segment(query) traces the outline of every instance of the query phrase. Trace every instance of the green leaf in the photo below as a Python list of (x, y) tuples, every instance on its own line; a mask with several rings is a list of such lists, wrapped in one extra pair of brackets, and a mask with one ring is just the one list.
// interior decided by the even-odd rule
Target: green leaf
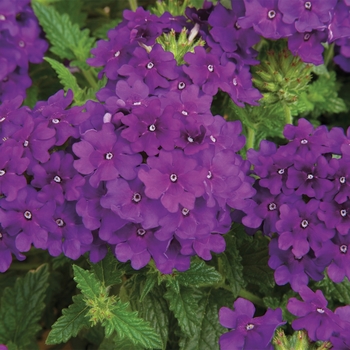
[(322, 290), (325, 296), (329, 303), (329, 308), (339, 306), (339, 303), (350, 305), (350, 284), (349, 280), (345, 277), (341, 283), (334, 283), (327, 275), (323, 280), (315, 284), (317, 288)]
[(111, 319), (106, 319), (103, 324), (105, 327), (105, 331), (106, 337), (110, 337), (115, 330), (120, 338), (129, 338), (133, 343), (138, 344), (147, 348), (161, 348), (162, 344), (159, 336), (152, 327), (150, 327), (149, 323), (138, 317), (136, 312), (128, 311), (129, 303), (123, 303), (119, 300), (111, 309), (112, 315)]
[(95, 39), (90, 37), (88, 29), (80, 30), (79, 25), (72, 23), (69, 16), (65, 13), (61, 14), (51, 6), (46, 6), (36, 2), (32, 3), (33, 9), (51, 44), (50, 51), (63, 59), (77, 59), (83, 62), (89, 57), (90, 51), (94, 44)]
[(269, 256), (268, 251), (268, 240), (264, 237), (259, 236), (255, 236), (250, 242), (246, 242), (242, 244), (239, 248), (240, 253), (242, 257), (243, 272), (244, 280), (250, 283), (258, 286), (261, 291), (269, 292), (275, 285), (273, 273), (273, 270), (269, 268), (268, 263)]
[(68, 91), (70, 88), (73, 92), (75, 101), (78, 102), (85, 102), (85, 101), (82, 95), (83, 95), (83, 91), (79, 86), (75, 77), (69, 70), (67, 67), (66, 67), (61, 63), (53, 59), (47, 57), (43, 58), (48, 62), (55, 71), (57, 74), (61, 84), (63, 85), (65, 91)]
[(87, 14), (86, 12), (82, 12), (82, 7), (83, 3), (82, 0), (78, 0), (70, 1), (60, 0), (62, 1), (55, 2), (54, 5), (55, 9), (61, 14), (65, 13), (69, 16), (72, 23), (78, 24), (80, 28), (81, 27), (85, 25)]
[(150, 273), (146, 275), (146, 279), (144, 283), (143, 284), (142, 292), (139, 299), (141, 303), (144, 299), (157, 283), (158, 277), (156, 273)]
[(164, 291), (164, 286), (157, 286), (150, 292), (146, 295), (143, 301), (140, 305), (139, 315), (145, 320), (149, 322), (151, 326), (155, 329), (156, 333), (160, 335), (162, 342), (163, 346), (160, 348), (165, 349), (168, 340), (169, 326), (169, 312), (168, 305), (166, 301), (163, 297)]
[(95, 275), (103, 285), (105, 287), (106, 287), (122, 283), (121, 277), (123, 272), (117, 270), (118, 262), (111, 252), (108, 252), (105, 258), (99, 262), (95, 264), (90, 262), (91, 268)]
[(46, 344), (50, 345), (53, 344), (58, 344), (63, 342), (67, 342), (71, 337), (75, 337), (82, 328), (86, 327), (90, 327), (89, 319), (86, 317), (88, 309), (83, 299), (83, 294), (78, 295), (73, 297), (73, 303), (67, 309), (63, 309), (62, 312), (63, 315), (54, 323), (46, 341)]
[(85, 297), (92, 299), (99, 297), (101, 288), (101, 284), (97, 279), (94, 274), (88, 271), (83, 269), (76, 265), (73, 265), (74, 275), (74, 279), (77, 283), (77, 287), (81, 290)]
[(237, 247), (236, 238), (229, 234), (225, 235), (227, 247), (224, 253), (220, 254), (219, 259), (220, 269), (225, 277), (235, 298), (238, 296), (240, 290), (245, 287), (246, 284), (244, 280), (243, 273), (243, 267), (241, 262), (242, 260), (241, 256)]
[(0, 344), (5, 344), (11, 341), (19, 347), (27, 348), (35, 339), (36, 334), (42, 327), (38, 324), (45, 306), (44, 302), (45, 292), (48, 286), (48, 280), (49, 274), (47, 265), (42, 265), (37, 270), (28, 272), (24, 278), (18, 278), (14, 286), (5, 288), (1, 301), (0, 314)]
[(173, 311), (176, 318), (181, 328), (182, 332), (189, 336), (193, 336), (195, 333), (200, 321), (197, 314), (198, 306), (198, 302), (202, 296), (200, 290), (193, 288), (183, 286), (182, 285), (178, 292), (172, 285), (168, 285), (167, 291), (163, 297), (169, 302), (169, 308)]
[(209, 286), (218, 283), (222, 278), (219, 272), (218, 273), (214, 267), (209, 266), (202, 260), (197, 259), (197, 260), (192, 261), (191, 265), (189, 270), (182, 272), (175, 273), (176, 279), (180, 285), (189, 286), (193, 286), (197, 287), (202, 286)]
[(219, 322), (218, 317), (220, 307), (225, 306), (231, 307), (234, 300), (231, 293), (224, 290), (215, 290), (211, 289), (205, 293), (204, 293), (198, 304), (198, 308), (195, 315), (199, 318), (199, 323), (193, 336), (182, 338), (180, 342), (180, 350), (212, 350), (219, 349), (218, 340), (220, 336), (227, 330), (221, 326)]

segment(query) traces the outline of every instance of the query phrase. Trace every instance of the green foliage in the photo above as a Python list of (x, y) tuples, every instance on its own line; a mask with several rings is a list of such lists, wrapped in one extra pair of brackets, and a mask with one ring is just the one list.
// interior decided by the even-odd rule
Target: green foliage
[(326, 275), (322, 281), (315, 283), (315, 287), (322, 290), (322, 291), (329, 303), (328, 308), (334, 308), (340, 306), (340, 303), (348, 305), (350, 304), (350, 283), (346, 276), (341, 283), (335, 283)]
[(75, 77), (70, 71), (70, 70), (61, 63), (51, 58), (45, 56), (45, 60), (50, 64), (57, 74), (61, 84), (62, 84), (65, 91), (68, 91), (70, 88), (73, 92), (75, 101), (77, 104), (81, 104), (85, 103), (85, 97), (82, 90), (79, 86)]
[(196, 315), (198, 319), (198, 323), (195, 327), (195, 331), (193, 336), (183, 336), (180, 341), (180, 350), (212, 350), (219, 349), (218, 342), (219, 337), (225, 332), (225, 328), (221, 326), (218, 319), (219, 309), (223, 306), (227, 306), (232, 307), (234, 299), (230, 293), (224, 290), (207, 289), (202, 293), (202, 297), (198, 303), (198, 307), (196, 311)]
[(105, 288), (114, 285), (119, 284), (122, 282), (121, 278), (122, 274), (120, 270), (117, 269), (118, 265), (117, 261), (111, 252), (108, 252), (105, 258), (99, 262), (95, 264), (90, 262), (91, 267), (92, 271)]
[(138, 344), (144, 347), (149, 348), (161, 348), (162, 344), (159, 336), (149, 324), (137, 316), (137, 312), (132, 312), (128, 310), (129, 304), (118, 301), (111, 309), (112, 317), (104, 321), (105, 331), (106, 337), (110, 337), (115, 330), (120, 338), (128, 337), (133, 343)]
[(237, 297), (241, 289), (245, 287), (246, 283), (243, 276), (243, 267), (241, 262), (242, 258), (238, 249), (237, 246), (236, 238), (229, 233), (225, 235), (226, 245), (226, 249), (224, 253), (220, 254), (219, 258), (220, 270), (225, 278), (227, 283), (232, 291), (234, 297)]
[(169, 303), (169, 308), (174, 314), (176, 318), (183, 333), (190, 337), (195, 335), (197, 328), (200, 323), (197, 312), (198, 312), (198, 305), (199, 301), (202, 297), (202, 293), (198, 288), (194, 288), (182, 286), (177, 290), (174, 284), (167, 283), (167, 290), (164, 297)]
[(175, 278), (179, 284), (186, 286), (192, 286), (196, 287), (213, 285), (219, 282), (223, 277), (217, 272), (215, 268), (207, 265), (204, 261), (197, 258), (192, 261), (190, 269), (184, 272), (175, 272), (171, 278)]
[(41, 330), (39, 323), (41, 316), (45, 306), (44, 302), (45, 294), (48, 284), (49, 271), (47, 265), (43, 265), (34, 271), (30, 271), (22, 278), (18, 278), (14, 286), (5, 288), (1, 299), (0, 310), (0, 344), (6, 344), (10, 342), (16, 345), (18, 349), (27, 349), (32, 347), (37, 332)]
[(90, 327), (89, 321), (87, 317), (88, 307), (85, 303), (82, 294), (73, 297), (73, 303), (67, 309), (63, 309), (62, 312), (63, 315), (56, 321), (51, 330), (46, 341), (46, 344), (58, 344), (63, 342), (67, 342), (71, 337), (77, 336), (80, 330), (86, 327)]
[(84, 63), (90, 54), (90, 51), (96, 39), (89, 37), (89, 30), (85, 29), (81, 31), (78, 24), (73, 24), (71, 21), (69, 16), (65, 13), (61, 14), (51, 6), (46, 6), (34, 1), (33, 5), (33, 9), (51, 44), (50, 51), (62, 59), (66, 58), (72, 60), (74, 59)]
[(76, 265), (73, 265), (74, 275), (74, 279), (77, 283), (77, 287), (80, 289), (84, 296), (90, 299), (94, 299), (95, 297), (99, 297), (100, 293), (101, 286), (99, 282), (94, 274), (88, 271), (83, 269)]
[(67, 14), (73, 24), (77, 24), (80, 26), (78, 27), (82, 27), (86, 24), (87, 14), (87, 13), (82, 11), (83, 1), (84, 0), (78, 0), (70, 1), (61, 0), (54, 2), (54, 7), (57, 11), (58, 13), (63, 14)]

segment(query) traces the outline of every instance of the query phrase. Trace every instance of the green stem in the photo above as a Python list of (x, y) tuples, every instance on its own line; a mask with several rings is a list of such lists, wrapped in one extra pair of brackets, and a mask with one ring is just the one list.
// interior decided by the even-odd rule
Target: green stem
[(249, 127), (248, 126), (247, 134), (246, 149), (249, 150), (250, 148), (254, 148), (255, 140), (255, 130)]
[(291, 110), (285, 102), (283, 102), (283, 106), (285, 117), (285, 123), (288, 124), (293, 124), (293, 117), (291, 113)]
[(136, 11), (136, 10), (138, 7), (137, 0), (129, 0), (129, 4), (130, 8), (132, 11)]
[(97, 89), (98, 86), (93, 74), (91, 70), (82, 70), (82, 72), (85, 78), (92, 88)]
[(328, 46), (329, 47), (325, 50), (324, 59), (324, 64), (327, 68), (332, 61), (334, 54), (334, 43), (333, 43)]
[(238, 295), (241, 297), (251, 301), (252, 302), (257, 305), (264, 307), (266, 307), (266, 306), (262, 299), (259, 297), (244, 289), (241, 289)]

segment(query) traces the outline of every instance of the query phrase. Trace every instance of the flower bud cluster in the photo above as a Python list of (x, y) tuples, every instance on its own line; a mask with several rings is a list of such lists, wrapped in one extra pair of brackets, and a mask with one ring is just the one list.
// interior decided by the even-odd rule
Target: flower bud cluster
[(31, 80), (28, 74), (28, 69), (29, 63), (38, 63), (42, 62), (44, 53), (48, 47), (48, 43), (40, 37), (41, 31), (36, 17), (30, 5), (30, 0), (2, 0), (0, 4), (0, 102), (12, 99), (18, 96), (26, 97), (26, 89), (31, 86)]

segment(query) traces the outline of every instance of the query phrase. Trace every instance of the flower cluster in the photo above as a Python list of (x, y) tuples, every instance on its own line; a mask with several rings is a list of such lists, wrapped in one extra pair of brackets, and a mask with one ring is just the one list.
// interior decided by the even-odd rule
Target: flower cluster
[(28, 74), (28, 67), (29, 63), (38, 63), (42, 62), (44, 53), (48, 47), (48, 43), (40, 37), (41, 31), (38, 22), (30, 5), (30, 0), (3, 0), (0, 4), (0, 102), (12, 99), (18, 96), (26, 97), (26, 90), (31, 84), (31, 80)]
[[(289, 282), (294, 290), (298, 291), (303, 285), (307, 285), (309, 276), (315, 281), (323, 279), (323, 272), (328, 266), (328, 275), (335, 282), (341, 282), (345, 276), (350, 277), (348, 248), (350, 223), (349, 148), (350, 128), (347, 135), (339, 128), (334, 128), (329, 132), (325, 126), (314, 128), (306, 119), (300, 119), (297, 126), (287, 125), (284, 130), (284, 135), (289, 142), (277, 148), (274, 143), (262, 140), (259, 151), (248, 150), (248, 158), (254, 166), (254, 172), (259, 178), (255, 184), (257, 192), (254, 198), (256, 204), (248, 209), (241, 219), (244, 225), (253, 229), (261, 229), (264, 234), (271, 236), (269, 266), (275, 270), (275, 279), (277, 284), (282, 285)], [(240, 216), (238, 212), (233, 215)], [(272, 233), (277, 233), (276, 238)]]

